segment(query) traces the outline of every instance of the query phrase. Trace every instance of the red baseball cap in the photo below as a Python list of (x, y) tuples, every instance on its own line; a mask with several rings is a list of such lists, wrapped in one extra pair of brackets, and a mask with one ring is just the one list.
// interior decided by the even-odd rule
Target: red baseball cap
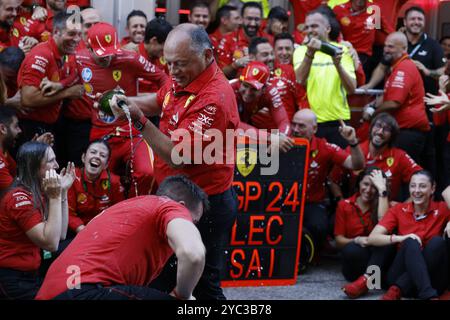
[(115, 28), (111, 24), (104, 22), (98, 22), (89, 29), (87, 33), (87, 39), (88, 43), (94, 52), (98, 57), (104, 57), (116, 54), (121, 51), (117, 38), (117, 33)]
[(266, 83), (270, 75), (270, 70), (268, 66), (263, 63), (259, 61), (252, 61), (245, 67), (240, 77), (240, 81), (248, 83), (254, 87), (255, 89), (260, 90)]

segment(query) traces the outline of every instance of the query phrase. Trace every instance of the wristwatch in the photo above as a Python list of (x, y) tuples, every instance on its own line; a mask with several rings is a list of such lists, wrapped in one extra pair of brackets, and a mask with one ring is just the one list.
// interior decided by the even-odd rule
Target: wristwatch
[(137, 130), (141, 132), (142, 131), (149, 120), (144, 116), (146, 115), (142, 115), (139, 119), (134, 121), (133, 124), (133, 125)]
[(383, 198), (388, 196), (388, 194), (387, 190), (385, 190), (379, 194), (379, 197), (383, 197)]

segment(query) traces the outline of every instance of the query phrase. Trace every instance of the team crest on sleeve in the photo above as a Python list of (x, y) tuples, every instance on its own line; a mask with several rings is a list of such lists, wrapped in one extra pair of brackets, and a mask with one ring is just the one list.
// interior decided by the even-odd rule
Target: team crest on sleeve
[(106, 34), (108, 35), (105, 35), (105, 40), (107, 43), (111, 43), (112, 39), (112, 36), (110, 34)]
[(114, 70), (112, 74), (113, 75), (113, 79), (117, 82), (119, 82), (122, 76), (122, 72), (119, 70)]
[(89, 68), (83, 68), (81, 75), (83, 80), (86, 82), (89, 82), (92, 78), (93, 74), (91, 69)]

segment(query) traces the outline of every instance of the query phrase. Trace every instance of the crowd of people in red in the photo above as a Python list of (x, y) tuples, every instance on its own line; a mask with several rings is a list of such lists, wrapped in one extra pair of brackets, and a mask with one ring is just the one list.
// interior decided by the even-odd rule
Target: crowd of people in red
[[(411, 6), (405, 11), (400, 30), (396, 24), (401, 7), (408, 1), (349, 0), (331, 8), (326, 1), (291, 0), (295, 30), (292, 36), (288, 31), (290, 13), (282, 7), (273, 7), (265, 20), (260, 1), (247, 1), (239, 8), (226, 4), (214, 11), (209, 2), (196, 1), (190, 5), (189, 22), (174, 27), (161, 16), (148, 21), (146, 13), (135, 9), (127, 16), (127, 37), (120, 40), (113, 25), (103, 21), (101, 9), (90, 7), (90, 1), (38, 0), (0, 0), (0, 299), (226, 299), (220, 286), (220, 271), (223, 266), (221, 247), (226, 242), (237, 213), (237, 198), (232, 186), (235, 165), (228, 163), (177, 163), (173, 156), (181, 142), (174, 138), (178, 130), (186, 130), (195, 137), (213, 128), (225, 136), (227, 130), (243, 129), (268, 130), (268, 142), (288, 153), (295, 137), (308, 140), (310, 146), (303, 225), (318, 253), (333, 239), (342, 257), (342, 272), (348, 283), (342, 289), (351, 299), (367, 294), (373, 265), (380, 268), (385, 301), (409, 297), (437, 300), (449, 287), (450, 221), (450, 63), (450, 35), (438, 42), (425, 32), (426, 14), (422, 7)], [(102, 96), (113, 89), (116, 93), (109, 102), (113, 113), (98, 107)], [(351, 108), (357, 94), (364, 94), (366, 101), (360, 113)], [(376, 22), (367, 8), (371, 5), (379, 6), (381, 15)], [(65, 10), (72, 4), (81, 7), (80, 14)], [(121, 106), (127, 104), (131, 127)]]

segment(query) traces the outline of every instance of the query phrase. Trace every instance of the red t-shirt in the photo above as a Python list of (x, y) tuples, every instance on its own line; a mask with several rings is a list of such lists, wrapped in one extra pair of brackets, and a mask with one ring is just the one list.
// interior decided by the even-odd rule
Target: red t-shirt
[[(129, 135), (128, 121), (114, 121), (114, 117), (93, 109), (93, 105), (96, 93), (102, 93), (117, 88), (124, 90), (127, 96), (137, 96), (137, 78), (143, 78), (150, 81), (158, 83), (159, 86), (163, 86), (168, 81), (168, 77), (161, 71), (143, 57), (132, 51), (123, 50), (115, 56), (108, 67), (104, 68), (96, 64), (89, 50), (85, 49), (80, 51), (76, 55), (77, 67), (86, 91), (86, 95), (81, 99), (71, 101), (66, 114), (64, 115), (77, 119), (85, 119), (90, 115), (92, 121), (91, 140), (101, 138), (115, 130), (118, 127), (124, 127), (123, 135)], [(133, 134), (139, 134), (135, 129)]]
[(359, 195), (358, 193), (347, 199), (339, 201), (336, 211), (334, 234), (343, 236), (347, 238), (351, 239), (355, 238), (359, 236), (368, 236), (373, 229), (375, 225), (372, 219), (370, 210), (363, 212), (357, 204), (356, 201)]
[[(153, 64), (167, 75), (169, 75), (169, 72), (167, 64), (163, 55), (159, 58), (151, 58), (145, 48), (145, 44), (143, 42), (138, 45), (138, 53)], [(158, 91), (160, 87), (154, 81), (150, 81), (143, 79), (139, 79), (138, 88), (138, 93), (154, 93)]]
[(15, 161), (8, 152), (2, 152), (0, 149), (0, 192), (1, 192), (7, 189), (12, 183), (16, 174), (16, 163)]
[(353, 12), (351, 0), (344, 4), (336, 6), (333, 10), (341, 27), (341, 31), (345, 40), (351, 42), (357, 52), (366, 54), (370, 56), (372, 55), (372, 48), (375, 38), (375, 26), (371, 27), (372, 14), (367, 13), (367, 9), (360, 12)]
[(4, 195), (0, 203), (0, 268), (5, 268), (18, 270), (28, 272), (38, 270), (41, 262), (40, 252), (40, 248), (30, 240), (26, 234), (31, 229), (43, 221), (43, 217), (40, 211), (34, 207), (32, 194), (24, 189), (19, 187), (11, 190)]
[[(390, 198), (395, 200), (398, 196), (403, 183), (408, 184), (412, 175), (416, 172), (422, 169), (406, 152), (398, 148), (386, 148), (382, 154), (375, 157), (369, 153), (369, 141), (365, 141), (359, 145), (365, 157), (366, 166), (375, 166), (381, 169), (386, 175), (389, 182)], [(361, 171), (353, 171), (338, 167), (334, 167), (330, 176), (334, 182), (339, 183), (344, 173), (350, 175), (350, 185), (359, 188), (355, 186), (358, 175)], [(350, 151), (349, 147), (346, 151)]]
[(424, 87), (421, 75), (416, 66), (406, 54), (395, 63), (389, 76), (385, 84), (384, 91), (384, 101), (395, 101), (400, 103), (400, 107), (390, 113), (397, 119), (400, 129), (416, 129), (422, 131), (429, 131), (430, 128), (425, 109), (425, 105), (423, 100), (425, 95)]
[[(216, 51), (218, 62), (220, 68), (224, 68), (224, 67), (232, 64), (232, 62), (244, 56), (245, 52), (248, 48), (250, 41), (246, 35), (244, 29), (240, 28), (235, 31), (225, 36), (220, 42), (217, 47)], [(273, 37), (263, 31), (259, 30), (256, 36), (259, 37), (264, 37), (268, 39), (273, 44)]]
[(32, 12), (24, 10), (19, 10), (18, 15), (15, 21), (14, 26), (17, 30), (18, 42), (25, 36), (29, 36), (34, 38), (40, 42), (48, 41), (52, 34), (52, 30), (47, 28), (46, 21), (34, 20), (32, 18)]
[(99, 178), (94, 182), (90, 182), (87, 178), (83, 169), (76, 168), (76, 178), (68, 192), (69, 220), (69, 228), (75, 231), (80, 225), (86, 225), (97, 215), (109, 207), (123, 200), (124, 200), (124, 189), (120, 182), (120, 177), (112, 173), (108, 173), (105, 169), (101, 174)]
[(69, 7), (71, 5), (76, 5), (80, 7), (87, 7), (91, 5), (91, 1), (89, 0), (67, 0), (66, 7)]
[(261, 110), (268, 110), (266, 111), (270, 116), (271, 122), (274, 123), (275, 127), (285, 134), (289, 134), (290, 122), (280, 94), (276, 86), (270, 84), (263, 88), (263, 93), (258, 100), (251, 103), (247, 103), (242, 100), (239, 90), (241, 83), (238, 79), (230, 81), (230, 83), (235, 93), (240, 119), (240, 127), (244, 129), (249, 128), (244, 124), (250, 124), (259, 129), (270, 129), (269, 124), (264, 122), (254, 123), (252, 117), (257, 114)]
[[(66, 85), (75, 81), (77, 76), (72, 63), (65, 63), (70, 60), (66, 56), (62, 56), (59, 51), (52, 37), (48, 41), (37, 45), (26, 55), (18, 73), (18, 82), (19, 88), (26, 86), (34, 86), (38, 89), (42, 80), (45, 76), (51, 81), (60, 82)], [(19, 115), (20, 118), (43, 122), (51, 124), (55, 123), (58, 118), (62, 101), (57, 103), (37, 108), (25, 115)]]
[(314, 203), (323, 201), (326, 194), (326, 180), (334, 164), (336, 165), (342, 166), (345, 161), (350, 154), (336, 145), (328, 142), (324, 139), (313, 136), (310, 145), (310, 153), (308, 169), (308, 173), (306, 195), (306, 201)]
[[(159, 128), (162, 133), (175, 140), (173, 133), (178, 129), (184, 129), (191, 134), (191, 141), (198, 141), (202, 136), (204, 140), (209, 133), (205, 132), (210, 129), (216, 129), (225, 137), (227, 129), (237, 130), (239, 122), (239, 115), (233, 90), (217, 64), (213, 61), (200, 75), (184, 88), (179, 88), (173, 83), (172, 88), (166, 87), (159, 90), (157, 95), (158, 103), (163, 108)], [(230, 188), (234, 173), (234, 163), (227, 163), (224, 158), (223, 164), (218, 163), (208, 164), (204, 161), (200, 164), (187, 164), (181, 169), (174, 169), (164, 162), (160, 156), (155, 155), (155, 177), (159, 185), (165, 177), (180, 174), (185, 174), (209, 195), (219, 194)], [(224, 148), (218, 151), (221, 157), (226, 152), (234, 154), (234, 150), (226, 149), (224, 138)], [(211, 143), (203, 141), (201, 152)], [(194, 155), (192, 151), (190, 157), (192, 163), (194, 162)], [(179, 142), (173, 141), (174, 145)], [(184, 140), (180, 138), (180, 142)]]
[(430, 201), (429, 207), (425, 218), (417, 221), (414, 216), (414, 207), (412, 203), (401, 203), (389, 209), (379, 223), (382, 226), (387, 229), (388, 233), (391, 234), (393, 230), (397, 230), (396, 234), (401, 235), (405, 235), (413, 233), (420, 237), (424, 246), (435, 236), (442, 236), (445, 227), (447, 222), (450, 221), (450, 211), (445, 202), (438, 202)]
[(37, 300), (51, 299), (67, 290), (67, 281), (68, 275), (66, 271), (69, 266), (79, 266), (81, 283), (97, 283), (107, 286), (117, 284), (137, 286), (146, 286), (159, 275), (165, 264), (173, 253), (167, 238), (167, 225), (174, 219), (181, 218), (192, 222), (191, 214), (184, 206), (165, 197), (147, 196), (140, 196), (117, 204), (109, 208), (92, 220), (77, 236), (50, 268), (42, 285), (36, 297)]
[(218, 27), (214, 32), (209, 34), (209, 37), (212, 44), (215, 52), (216, 52), (217, 48), (218, 48), (219, 44), (222, 40), (227, 34), (222, 34), (219, 29)]

